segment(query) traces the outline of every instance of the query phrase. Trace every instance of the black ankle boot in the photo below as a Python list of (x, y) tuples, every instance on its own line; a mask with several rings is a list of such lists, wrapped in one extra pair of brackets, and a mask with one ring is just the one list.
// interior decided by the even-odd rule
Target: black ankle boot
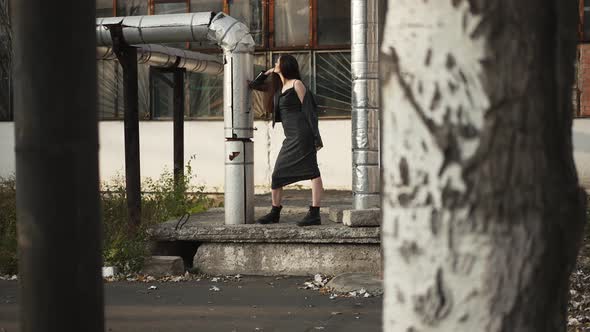
[(321, 207), (316, 207), (310, 206), (309, 211), (307, 214), (301, 221), (297, 222), (297, 226), (302, 226), (321, 225), (320, 208)]
[(263, 216), (257, 220), (258, 225), (259, 224), (265, 224), (278, 223), (280, 218), (280, 212), (282, 208), (282, 206), (276, 207), (277, 206), (272, 206), (271, 212)]

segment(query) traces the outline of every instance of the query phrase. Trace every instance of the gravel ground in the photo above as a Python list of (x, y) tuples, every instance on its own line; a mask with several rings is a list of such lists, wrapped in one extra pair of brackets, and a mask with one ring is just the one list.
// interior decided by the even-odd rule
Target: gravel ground
[(587, 231), (578, 257), (577, 266), (570, 279), (570, 299), (568, 309), (568, 332), (590, 332), (590, 233)]

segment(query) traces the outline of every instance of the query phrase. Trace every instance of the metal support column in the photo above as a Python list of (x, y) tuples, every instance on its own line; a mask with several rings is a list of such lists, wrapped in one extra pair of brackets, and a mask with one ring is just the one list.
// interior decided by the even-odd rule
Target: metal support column
[(135, 231), (141, 223), (141, 188), (140, 165), (139, 121), (138, 98), (138, 80), (137, 57), (137, 49), (128, 45), (123, 38), (121, 25), (113, 25), (110, 30), (113, 40), (113, 49), (123, 69), (124, 101), (124, 124), (125, 158), (126, 189), (129, 225), (130, 231)]
[[(104, 331), (103, 290), (101, 274), (101, 226), (99, 214), (98, 128), (96, 100), (96, 67), (95, 54), (94, 1), (65, 0), (59, 1), (20, 0), (11, 2), (14, 33), (14, 65), (15, 139), (19, 268), (19, 282), (20, 332)], [(64, 19), (56, 19), (64, 13), (77, 13)]]
[(246, 52), (225, 52), (224, 85), (224, 98), (225, 150), (225, 181), (224, 188), (225, 224), (245, 224), (254, 223), (254, 144), (252, 140), (254, 128), (253, 123), (253, 113), (249, 99), (250, 91), (247, 86), (247, 79), (253, 76), (253, 54)]
[(184, 182), (184, 171), (183, 173), (184, 165), (184, 81), (185, 69), (174, 69), (173, 73), (174, 77), (174, 96), (173, 123), (174, 130), (173, 128), (174, 172), (174, 178), (176, 189)]

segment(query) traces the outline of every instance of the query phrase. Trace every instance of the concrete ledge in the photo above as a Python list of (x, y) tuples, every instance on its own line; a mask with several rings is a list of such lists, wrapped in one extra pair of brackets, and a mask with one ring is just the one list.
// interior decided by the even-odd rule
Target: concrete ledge
[(381, 208), (371, 208), (373, 209), (353, 210), (347, 210), (343, 211), (342, 218), (342, 223), (347, 226), (352, 227), (373, 227), (380, 226), (381, 222)]
[[(364, 227), (352, 228), (328, 221), (327, 213), (322, 214), (323, 224), (319, 226), (299, 227), (294, 224), (305, 215), (307, 208), (284, 209), (280, 223), (268, 225), (251, 224), (245, 225), (225, 225), (223, 211), (219, 209), (212, 209), (206, 212), (192, 215), (189, 220), (173, 220), (152, 227), (148, 232), (152, 241), (175, 241), (210, 242), (236, 242), (259, 243), (336, 243), (375, 244), (380, 243), (380, 229), (373, 227)], [(269, 210), (256, 209), (257, 218)]]
[(146, 258), (142, 271), (143, 274), (154, 276), (181, 275), (185, 272), (184, 268), (184, 264), (182, 258), (178, 256), (151, 256)]
[(361, 272), (378, 274), (381, 269), (381, 259), (380, 246), (376, 244), (355, 245), (335, 244), (309, 244), (303, 245), (284, 243), (280, 244), (268, 243), (235, 243), (229, 244), (207, 243), (200, 246), (194, 258), (194, 265), (201, 272), (209, 274), (281, 275), (303, 276), (319, 273), (330, 275), (335, 275), (350, 272)]
[(329, 220), (336, 223), (342, 223), (342, 218), (344, 209), (345, 210), (350, 210), (352, 206), (348, 205), (337, 205), (335, 206), (331, 206), (330, 205), (328, 215), (329, 213)]

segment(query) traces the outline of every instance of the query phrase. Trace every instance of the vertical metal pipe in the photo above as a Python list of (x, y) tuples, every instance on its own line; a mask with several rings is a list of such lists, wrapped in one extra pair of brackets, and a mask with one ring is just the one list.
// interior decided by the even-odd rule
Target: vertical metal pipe
[[(104, 331), (103, 292), (101, 273), (101, 230), (99, 212), (98, 129), (96, 100), (96, 71), (95, 52), (94, 1), (65, 0), (61, 1), (20, 0), (12, 2), (15, 54), (14, 58), (15, 144), (17, 187), (17, 215), (19, 235), (20, 313), (20, 332)], [(55, 20), (64, 13), (77, 13), (62, 20)]]
[(226, 207), (225, 212), (225, 224), (245, 224), (254, 223), (254, 185), (253, 181), (254, 171), (253, 166), (254, 162), (253, 153), (254, 150), (253, 143), (250, 139), (227, 139), (225, 143), (225, 171), (224, 202)]
[(247, 80), (252, 79), (253, 73), (253, 54), (239, 52), (239, 53), (226, 52), (224, 56), (225, 57), (224, 74), (224, 130), (226, 138), (253, 138), (254, 127), (253, 114), (250, 103), (250, 91), (247, 85)]
[(253, 143), (251, 139), (253, 135), (253, 114), (250, 103), (250, 92), (247, 86), (247, 79), (253, 77), (253, 57), (252, 53), (236, 52), (225, 52), (224, 85), (224, 116), (226, 144), (225, 181), (224, 199), (225, 207), (225, 224), (246, 224), (254, 222), (254, 200)]
[(378, 0), (351, 0), (351, 17), (352, 21), (351, 48), (352, 96), (352, 125), (353, 173), (353, 209), (363, 209), (380, 206), (380, 178), (379, 155), (379, 86), (378, 63)]
[(253, 115), (250, 102), (250, 91), (247, 85), (247, 80), (253, 78), (253, 60), (254, 42), (249, 32), (248, 27), (223, 14), (218, 14), (213, 18), (210, 28), (219, 44), (224, 50), (224, 117), (226, 145), (225, 178), (225, 224), (241, 224), (254, 222), (253, 142), (250, 140), (253, 136)]
[(141, 222), (141, 192), (140, 159), (139, 127), (138, 92), (137, 49), (133, 47), (124, 46), (119, 49), (114, 48), (123, 69), (124, 101), (124, 124), (125, 158), (126, 189), (128, 213), (130, 230), (134, 230), (138, 228)]
[(174, 169), (174, 180), (177, 191), (183, 182), (184, 172), (183, 174), (184, 164), (184, 77), (185, 71), (182, 69), (174, 69), (174, 92), (173, 131)]

